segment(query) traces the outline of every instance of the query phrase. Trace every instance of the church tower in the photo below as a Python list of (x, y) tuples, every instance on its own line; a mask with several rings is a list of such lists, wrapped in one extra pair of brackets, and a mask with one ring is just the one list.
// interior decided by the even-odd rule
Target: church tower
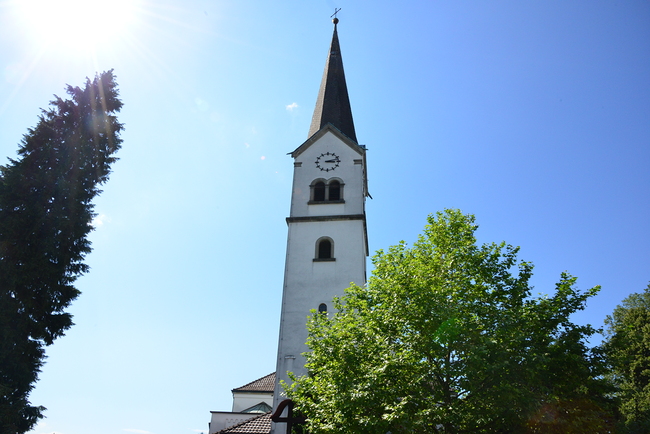
[(279, 380), (289, 382), (287, 370), (299, 375), (306, 375), (304, 352), (308, 350), (306, 343), (307, 335), (306, 322), (311, 310), (332, 312), (334, 296), (341, 296), (351, 282), (361, 285), (365, 284), (368, 249), (365, 208), (367, 193), (366, 148), (358, 144), (355, 131), (344, 73), (337, 31), (338, 18), (334, 18), (333, 36), (307, 140), (290, 154), (294, 160), (294, 171), (290, 215), (287, 219), (288, 235), (278, 349), (274, 409), (283, 398)]

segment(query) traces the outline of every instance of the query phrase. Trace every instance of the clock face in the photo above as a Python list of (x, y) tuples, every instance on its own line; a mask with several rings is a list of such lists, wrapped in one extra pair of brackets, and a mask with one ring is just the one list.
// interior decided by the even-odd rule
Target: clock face
[(326, 152), (317, 157), (315, 164), (316, 164), (316, 167), (323, 171), (329, 172), (334, 170), (338, 167), (340, 162), (340, 158), (335, 154), (330, 152)]

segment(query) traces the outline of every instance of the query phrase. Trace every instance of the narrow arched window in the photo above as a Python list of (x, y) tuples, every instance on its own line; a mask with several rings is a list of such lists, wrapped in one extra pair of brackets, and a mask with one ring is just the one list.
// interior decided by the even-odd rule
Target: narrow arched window
[(330, 238), (325, 236), (318, 239), (315, 244), (315, 253), (314, 257), (313, 262), (332, 262), (336, 261), (334, 254), (334, 241)]
[(326, 191), (326, 187), (324, 182), (320, 181), (314, 185), (313, 196), (313, 200), (316, 201), (325, 201), (326, 199), (325, 193)]
[(332, 258), (332, 244), (330, 240), (326, 239), (321, 239), (318, 245), (318, 259), (327, 259)]
[(332, 180), (328, 185), (329, 193), (329, 200), (332, 201), (337, 201), (341, 199), (341, 186), (340, 182), (336, 180)]
[(321, 303), (318, 308), (318, 312), (321, 313), (327, 313), (327, 305), (325, 303)]

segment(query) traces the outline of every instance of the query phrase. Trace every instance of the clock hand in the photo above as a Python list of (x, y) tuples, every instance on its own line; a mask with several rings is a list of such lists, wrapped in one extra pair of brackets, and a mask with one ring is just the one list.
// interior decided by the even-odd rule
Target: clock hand
[(340, 161), (341, 160), (336, 159), (332, 159), (330, 160), (325, 160), (325, 163), (336, 163)]

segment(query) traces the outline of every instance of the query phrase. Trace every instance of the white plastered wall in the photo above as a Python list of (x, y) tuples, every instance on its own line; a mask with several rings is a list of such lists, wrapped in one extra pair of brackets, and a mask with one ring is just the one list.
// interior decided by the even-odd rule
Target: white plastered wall
[(273, 405), (273, 393), (239, 392), (233, 392), (233, 405), (232, 412), (240, 412), (262, 402), (264, 402), (271, 406)]
[[(304, 353), (307, 349), (306, 343), (307, 335), (306, 322), (311, 309), (317, 309), (321, 303), (326, 303), (329, 313), (333, 311), (332, 299), (336, 296), (341, 296), (351, 282), (361, 285), (365, 284), (367, 248), (365, 217), (364, 150), (355, 145), (350, 145), (331, 131), (327, 132), (296, 157), (294, 165), (294, 178), (288, 232), (287, 248), (276, 378), (289, 382), (287, 370), (299, 375), (306, 375)], [(343, 182), (343, 203), (310, 204), (310, 186), (315, 179), (327, 179), (336, 178)], [(333, 242), (333, 261), (314, 261), (316, 253), (316, 241), (322, 237), (329, 237)], [(328, 152), (336, 154), (340, 160), (339, 166), (330, 172), (321, 171), (316, 165), (317, 157)], [(274, 409), (283, 398), (281, 386), (276, 385)]]

